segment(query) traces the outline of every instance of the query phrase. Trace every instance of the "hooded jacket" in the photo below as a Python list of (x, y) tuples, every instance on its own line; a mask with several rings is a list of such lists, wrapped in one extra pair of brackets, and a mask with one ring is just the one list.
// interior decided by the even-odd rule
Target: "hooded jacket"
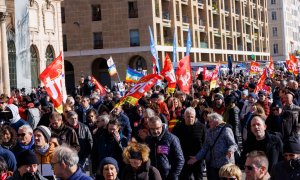
[(20, 115), (19, 114), (19, 110), (17, 106), (13, 104), (9, 104), (5, 107), (10, 108), (8, 109), (12, 112), (12, 116), (13, 116), (10, 120), (9, 118), (10, 126), (16, 130), (17, 133), (19, 128), (20, 127), (25, 124), (28, 124), (25, 120), (21, 119)]
[(184, 164), (184, 157), (180, 143), (179, 139), (176, 136), (169, 132), (165, 125), (163, 127), (162, 132), (158, 137), (154, 137), (150, 136), (146, 139), (146, 143), (147, 143), (150, 149), (150, 155), (151, 165), (157, 168), (159, 171), (163, 179), (177, 180), (180, 174)]

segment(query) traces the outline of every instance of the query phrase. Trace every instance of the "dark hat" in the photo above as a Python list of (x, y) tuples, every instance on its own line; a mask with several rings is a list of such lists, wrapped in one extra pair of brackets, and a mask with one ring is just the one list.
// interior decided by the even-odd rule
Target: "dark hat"
[(262, 90), (261, 89), (258, 93), (258, 95), (262, 95), (266, 96), (266, 92)]
[(300, 154), (300, 137), (298, 136), (291, 136), (286, 142), (285, 140), (284, 147), (284, 151), (282, 152), (287, 153)]
[(249, 83), (248, 88), (255, 89), (256, 85), (253, 83)]
[(271, 103), (271, 108), (275, 107), (278, 108), (282, 108), (282, 102), (279, 100), (274, 100), (272, 104)]
[(39, 164), (39, 163), (36, 156), (34, 152), (30, 150), (27, 150), (20, 152), (18, 155), (16, 159), (17, 159), (17, 166), (18, 168), (24, 165), (26, 165)]
[(108, 164), (111, 164), (115, 166), (117, 173), (119, 172), (118, 162), (113, 158), (111, 157), (107, 157), (103, 159), (100, 163), (100, 173), (102, 176), (104, 166)]
[(44, 107), (50, 107), (50, 105), (48, 101), (44, 98), (43, 97), (40, 101), (41, 106)]
[(33, 130), (36, 131), (37, 130), (41, 131), (48, 143), (49, 141), (51, 136), (51, 132), (49, 128), (45, 126), (41, 125), (37, 127)]
[(220, 99), (224, 100), (224, 98), (222, 94), (219, 93), (215, 94), (214, 100), (215, 99), (216, 100)]
[(295, 95), (292, 91), (288, 90), (287, 89), (286, 94), (291, 94), (294, 98), (295, 96)]
[(158, 97), (160, 96), (156, 93), (153, 93), (150, 98), (153, 99), (155, 98), (156, 99), (160, 98)]
[(232, 95), (229, 95), (225, 98), (224, 102), (225, 100), (225, 105), (227, 105), (231, 103), (235, 103), (236, 101), (236, 97)]
[(251, 98), (257, 99), (257, 97), (255, 93), (249, 93), (248, 97), (253, 97)]

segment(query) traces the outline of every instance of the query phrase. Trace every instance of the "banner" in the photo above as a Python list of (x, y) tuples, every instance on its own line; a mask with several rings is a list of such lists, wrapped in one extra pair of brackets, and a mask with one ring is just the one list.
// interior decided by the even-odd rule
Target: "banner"
[(164, 62), (164, 67), (161, 73), (162, 76), (168, 81), (168, 85), (167, 92), (170, 93), (174, 93), (176, 86), (176, 79), (172, 63), (170, 59), (168, 54), (166, 52), (166, 56)]
[(50, 64), (46, 67), (46, 68), (39, 76), (40, 79), (44, 85), (47, 93), (52, 101), (54, 105), (54, 107), (57, 111), (57, 112), (61, 113), (63, 112), (62, 105), (62, 99), (63, 101), (62, 92), (62, 75), (63, 77), (62, 70), (62, 64), (63, 62), (61, 52), (58, 57)]
[(190, 27), (188, 30), (188, 35), (186, 45), (186, 56), (188, 56), (190, 52), (192, 45), (191, 36), (190, 31)]
[(136, 83), (134, 87), (132, 87), (120, 101), (120, 102), (116, 104), (114, 108), (116, 108), (122, 105), (126, 102), (134, 106), (136, 106), (138, 102), (138, 101), (144, 94), (145, 93), (154, 86), (157, 81), (157, 80), (161, 80), (161, 77), (157, 74), (149, 74), (151, 75), (144, 76)]
[(299, 71), (298, 66), (298, 61), (296, 57), (291, 54), (289, 54), (289, 58), (291, 59), (287, 60), (286, 61), (288, 71), (292, 73), (296, 76), (298, 76)]
[(129, 67), (128, 66), (126, 74), (126, 78), (125, 82), (130, 83), (134, 83), (138, 82), (141, 78), (142, 77), (144, 76), (142, 73), (135, 71)]
[(176, 77), (177, 83), (179, 87), (180, 90), (185, 93), (188, 94), (190, 93), (190, 88), (192, 80), (191, 70), (190, 63), (190, 55), (186, 56), (178, 62), (178, 67), (176, 71)]
[(265, 67), (263, 71), (263, 72), (258, 82), (254, 91), (256, 93), (257, 93), (261, 90), (265, 91), (268, 95), (270, 93), (270, 89), (269, 87), (265, 85), (265, 81), (267, 77), (267, 71)]
[(250, 67), (250, 75), (258, 75), (259, 71), (259, 65), (256, 61), (252, 61)]
[(220, 64), (219, 62), (216, 66), (216, 67), (212, 74), (210, 85), (210, 90), (217, 87), (217, 83), (219, 71)]
[(112, 76), (116, 74), (117, 74), (116, 66), (113, 61), (112, 57), (110, 57), (107, 61), (108, 69), (110, 76)]
[(106, 94), (107, 93), (105, 88), (92, 76), (91, 79), (92, 82), (95, 86), (95, 90), (98, 90), (100, 95), (101, 96), (105, 96)]
[(270, 63), (268, 68), (269, 76), (270, 78), (274, 78), (275, 73), (274, 62), (271, 56), (270, 57)]
[(150, 39), (150, 47), (152, 55), (153, 71), (154, 74), (158, 74), (160, 72), (160, 68), (159, 64), (158, 55), (157, 53), (155, 44), (151, 28), (150, 27), (149, 25), (148, 29), (149, 27)]

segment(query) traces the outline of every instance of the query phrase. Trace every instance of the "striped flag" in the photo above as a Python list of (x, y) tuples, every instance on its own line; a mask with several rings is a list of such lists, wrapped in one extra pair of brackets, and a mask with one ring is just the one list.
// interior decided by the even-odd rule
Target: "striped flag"
[(136, 71), (135, 71), (132, 69), (128, 67), (127, 69), (126, 76), (126, 82), (131, 83), (135, 83), (139, 81), (141, 77), (145, 76), (141, 73)]

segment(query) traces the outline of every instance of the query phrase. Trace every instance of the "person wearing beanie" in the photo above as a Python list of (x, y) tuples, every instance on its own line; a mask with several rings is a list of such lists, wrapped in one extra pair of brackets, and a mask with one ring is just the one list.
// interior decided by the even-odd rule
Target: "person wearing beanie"
[(18, 154), (17, 159), (17, 170), (15, 171), (14, 172), (12, 177), (8, 178), (10, 180), (48, 180), (45, 178), (39, 173), (38, 168), (38, 161), (33, 151), (29, 150), (25, 150)]
[(273, 168), (271, 172), (271, 180), (280, 180), (284, 179), (295, 180), (299, 180), (300, 178), (300, 136), (299, 134), (297, 135), (291, 136), (288, 140), (284, 142), (284, 147), (283, 152), (284, 160), (276, 164)]
[(51, 132), (49, 128), (45, 126), (39, 126), (35, 129), (34, 129), (35, 147), (34, 151), (36, 156), (39, 163), (39, 170), (42, 176), (46, 177), (48, 179), (54, 179), (53, 172), (51, 168), (51, 164), (50, 164), (53, 154), (55, 147), (56, 146), (52, 143), (49, 143), (50, 138), (51, 136)]
[(222, 94), (218, 93), (214, 95), (214, 99), (212, 107), (214, 111), (215, 112), (216, 112), (221, 115), (223, 115), (223, 114), (225, 110), (224, 96)]
[(66, 145), (64, 145), (57, 147), (54, 151), (53, 156), (51, 159), (51, 165), (56, 178), (62, 180), (92, 180), (92, 178), (86, 175), (78, 165), (79, 159), (77, 151), (73, 149)]
[(100, 176), (98, 176), (97, 175), (96, 180), (104, 179), (105, 180), (119, 180), (119, 178), (117, 176), (119, 172), (119, 169), (117, 161), (114, 158), (110, 157), (105, 157), (100, 163), (99, 168), (99, 172)]

